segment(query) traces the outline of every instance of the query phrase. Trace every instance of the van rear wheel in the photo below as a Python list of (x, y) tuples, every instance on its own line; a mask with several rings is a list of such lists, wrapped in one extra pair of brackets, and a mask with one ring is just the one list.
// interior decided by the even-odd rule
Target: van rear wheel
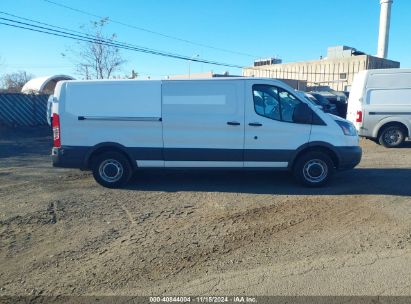
[(311, 187), (319, 187), (325, 185), (330, 179), (334, 172), (334, 164), (331, 158), (327, 154), (322, 152), (313, 151), (304, 154), (298, 158), (294, 166), (293, 171), (294, 176), (298, 182), (306, 186)]
[(92, 163), (92, 167), (93, 175), (96, 181), (101, 185), (105, 187), (112, 188), (119, 188), (125, 185), (129, 180), (132, 174), (132, 169), (128, 160), (124, 155), (118, 152), (106, 152), (96, 156)]
[(389, 148), (393, 148), (401, 146), (405, 139), (405, 133), (403, 129), (399, 126), (391, 126), (386, 128), (381, 132), (381, 133), (378, 139), (379, 143), (385, 147)]

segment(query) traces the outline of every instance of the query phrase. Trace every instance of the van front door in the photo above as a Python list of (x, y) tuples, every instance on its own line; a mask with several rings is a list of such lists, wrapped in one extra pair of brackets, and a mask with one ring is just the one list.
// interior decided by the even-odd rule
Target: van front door
[(245, 122), (245, 140), (244, 167), (287, 167), (292, 156), (298, 148), (309, 141), (311, 129), (311, 124), (298, 123), (294, 122), (294, 110), (301, 101), (293, 94), (289, 92), (280, 86), (270, 84), (258, 83), (254, 81), (247, 81), (246, 85)]
[(163, 137), (164, 146), (163, 155), (166, 167), (243, 167), (244, 133), (244, 80), (191, 80), (189, 81), (164, 81), (162, 87), (162, 103)]

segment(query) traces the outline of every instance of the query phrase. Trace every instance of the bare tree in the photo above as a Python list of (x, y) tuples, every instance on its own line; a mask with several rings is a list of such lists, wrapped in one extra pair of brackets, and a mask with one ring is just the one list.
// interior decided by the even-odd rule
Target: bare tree
[(33, 74), (29, 74), (25, 71), (21, 71), (17, 72), (3, 75), (1, 79), (1, 84), (4, 90), (4, 91), (8, 92), (13, 93), (21, 92), (22, 87), (31, 79), (33, 78)]
[(88, 29), (88, 36), (94, 40), (91, 42), (77, 42), (75, 49), (69, 49), (68, 51), (72, 56), (63, 53), (62, 57), (72, 57), (76, 65), (76, 69), (79, 74), (86, 79), (106, 79), (112, 77), (114, 72), (118, 71), (126, 61), (122, 58), (118, 47), (106, 43), (115, 42), (116, 37), (115, 33), (107, 37), (103, 31), (105, 26), (110, 21), (107, 17), (91, 24), (91, 29)]

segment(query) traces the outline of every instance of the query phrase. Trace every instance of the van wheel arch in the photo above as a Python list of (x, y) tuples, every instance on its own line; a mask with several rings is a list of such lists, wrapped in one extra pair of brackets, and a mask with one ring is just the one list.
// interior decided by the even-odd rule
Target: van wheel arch
[(331, 149), (327, 147), (323, 146), (312, 146), (304, 149), (298, 152), (294, 158), (291, 165), (290, 169), (293, 170), (295, 165), (302, 156), (308, 153), (313, 152), (320, 152), (325, 154), (329, 156), (331, 159), (333, 163), (335, 168), (338, 168), (339, 164), (339, 159), (336, 153)]
[(137, 167), (136, 162), (132, 162), (132, 157), (126, 152), (123, 150), (125, 149), (120, 146), (114, 145), (105, 145), (97, 147), (88, 155), (86, 162), (87, 168), (91, 169), (93, 166), (93, 161), (99, 156), (104, 153), (111, 152), (116, 152), (122, 154), (128, 161), (132, 169), (135, 170)]
[(394, 126), (398, 126), (402, 128), (405, 133), (405, 136), (408, 137), (410, 136), (409, 131), (407, 127), (404, 123), (400, 122), (393, 121), (395, 122), (390, 122), (386, 123), (380, 127), (377, 134), (377, 138), (379, 138), (381, 134), (386, 128)]
[[(386, 147), (395, 147), (400, 146), (405, 139), (410, 135), (407, 127), (404, 123), (395, 121), (393, 122), (389, 122), (385, 124), (380, 127), (377, 134), (377, 138), (376, 138), (378, 143), (385, 146)], [(395, 127), (397, 128), (403, 133), (403, 137), (401, 142), (399, 144), (391, 145), (385, 143), (383, 137), (383, 133), (389, 128), (393, 128), (391, 127)]]
[(326, 149), (309, 149), (300, 155), (296, 160), (294, 164), (292, 172), (296, 180), (300, 183), (305, 186), (312, 187), (319, 187), (323, 186), (328, 183), (335, 171), (335, 164), (331, 156)]
[(104, 187), (111, 188), (120, 188), (127, 184), (133, 174), (133, 170), (129, 161), (126, 155), (118, 151), (109, 150), (95, 155), (91, 164), (93, 176), (97, 183)]

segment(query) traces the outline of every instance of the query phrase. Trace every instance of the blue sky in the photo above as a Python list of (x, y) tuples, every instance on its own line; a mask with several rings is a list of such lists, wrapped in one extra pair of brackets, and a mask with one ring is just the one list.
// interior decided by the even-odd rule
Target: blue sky
[[(115, 24), (109, 24), (106, 29), (108, 34), (117, 33), (118, 40), (155, 49), (191, 56), (198, 54), (201, 58), (245, 66), (251, 65), (255, 57), (278, 56), (287, 62), (315, 59), (326, 55), (327, 47), (342, 44), (354, 47), (369, 54), (375, 54), (377, 47), (379, 16), (379, 0), (206, 0), (87, 0), (53, 0), (53, 1), (150, 30), (211, 46), (249, 54), (254, 56), (245, 56), (216, 50), (186, 43)], [(72, 62), (62, 57), (61, 53), (74, 46), (74, 42), (61, 38), (11, 28), (0, 25), (1, 46), (0, 51), (0, 74), (23, 70), (38, 76), (54, 74), (67, 74), (76, 76)], [(94, 18), (53, 5), (43, 0), (2, 0), (0, 10), (20, 16), (60, 26), (78, 30), (81, 25), (87, 24)], [(400, 67), (411, 67), (411, 0), (393, 0), (389, 53), (388, 58), (402, 62)], [(128, 51), (122, 51), (122, 55), (127, 61), (119, 75), (129, 74), (133, 68), (143, 78), (149, 75), (153, 78), (159, 78), (167, 75), (188, 73), (188, 62)], [(219, 72), (228, 71), (232, 74), (242, 74), (239, 69), (222, 67), (199, 63), (191, 63), (191, 73), (210, 71)]]

